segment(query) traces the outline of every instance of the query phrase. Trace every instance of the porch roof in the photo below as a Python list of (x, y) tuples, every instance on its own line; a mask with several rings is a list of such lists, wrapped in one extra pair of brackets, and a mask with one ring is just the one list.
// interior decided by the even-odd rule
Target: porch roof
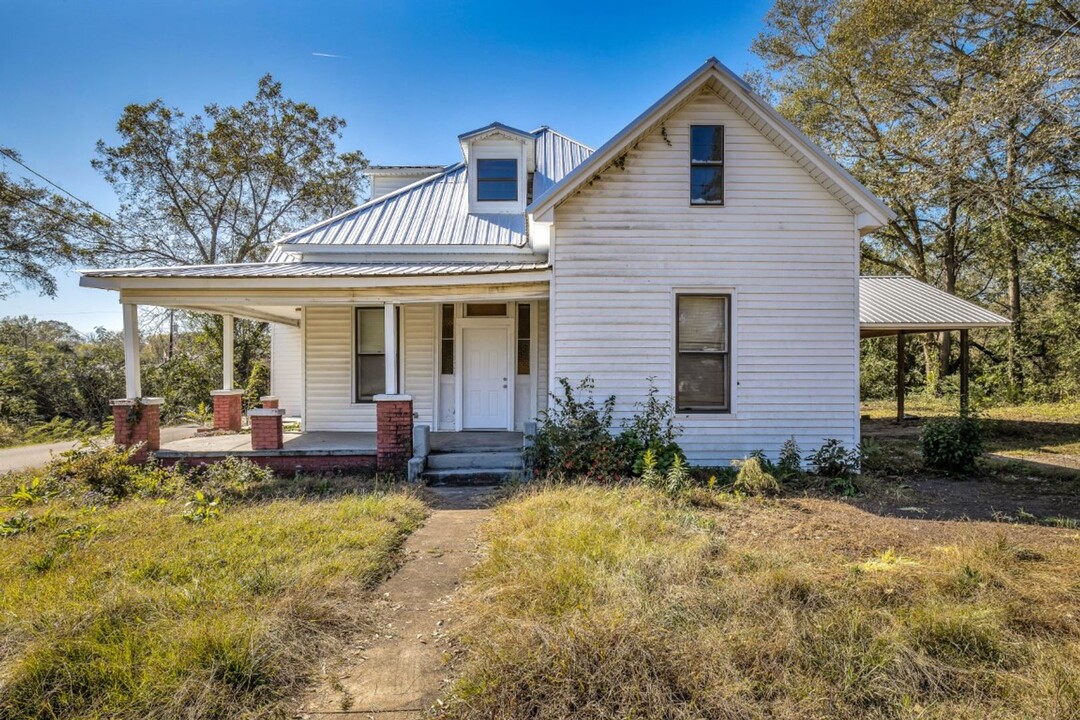
[(276, 262), (105, 269), (79, 271), (83, 278), (198, 278), (202, 279), (355, 277), (481, 275), (545, 270), (551, 266), (544, 262), (420, 262), (368, 262), (364, 263), (344, 262)]

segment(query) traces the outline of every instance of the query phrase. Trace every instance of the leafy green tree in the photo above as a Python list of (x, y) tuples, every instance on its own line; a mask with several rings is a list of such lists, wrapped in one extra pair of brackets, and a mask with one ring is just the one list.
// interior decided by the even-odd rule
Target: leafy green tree
[[(1016, 391), (1033, 354), (1029, 347), (1070, 342), (1066, 337), (1024, 338), (1030, 308), (1042, 306), (1038, 297), (1025, 300), (1023, 294), (1047, 292), (1049, 284), (1025, 282), (1022, 276), (1040, 255), (1059, 256), (1080, 232), (1076, 219), (1080, 180), (1077, 137), (1080, 133), (1080, 76), (1074, 59), (1080, 55), (1080, 35), (1075, 11), (1055, 0), (1010, 3), (999, 0), (914, 0), (902, 4), (884, 0), (778, 0), (766, 18), (766, 27), (753, 46), (767, 64), (766, 86), (778, 102), (779, 110), (832, 153), (897, 212), (897, 220), (863, 242), (864, 268), (872, 272), (903, 272), (1003, 310), (1015, 320), (1005, 351), (1008, 381)], [(941, 335), (936, 365), (927, 342), (922, 363), (934, 387), (956, 364), (948, 334)], [(989, 345), (980, 344), (988, 359), (1002, 359)]]
[[(105, 237), (102, 232), (106, 226), (104, 218), (25, 179), (14, 179), (0, 168), (0, 298), (9, 297), (19, 286), (35, 289), (45, 296), (56, 296), (56, 282), (50, 271), (58, 266), (69, 264), (80, 258), (80, 239), (89, 236)], [(0, 147), (0, 161), (6, 158), (17, 163), (21, 157), (12, 149)]]
[(304, 224), (330, 216), (356, 203), (368, 162), (360, 151), (339, 152), (336, 146), (346, 122), (337, 116), (322, 116), (313, 106), (284, 97), (281, 84), (267, 74), (259, 81), (256, 97), (238, 106), (206, 105), (203, 115), (186, 116), (181, 110), (167, 107), (163, 100), (126, 106), (117, 125), (120, 143), (113, 146), (99, 140), (94, 166), (113, 187), (121, 202), (117, 228), (96, 248), (96, 258), (103, 263), (144, 264), (233, 263), (264, 259), (273, 241)]
[(55, 321), (42, 321), (22, 316), (0, 320), (0, 420), (26, 425), (57, 418), (93, 423), (103, 423), (110, 415), (109, 399), (121, 396), (123, 387), (123, 350), (120, 335), (99, 329), (85, 338), (67, 324)]

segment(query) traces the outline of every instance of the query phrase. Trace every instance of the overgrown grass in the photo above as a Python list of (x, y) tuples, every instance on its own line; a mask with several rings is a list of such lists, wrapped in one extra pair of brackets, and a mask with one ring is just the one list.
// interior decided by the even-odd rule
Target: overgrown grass
[(466, 650), (447, 714), (461, 718), (903, 718), (1080, 717), (1080, 536), (1071, 531), (983, 524), (924, 523), (876, 517), (839, 502), (812, 500), (738, 500), (714, 494), (707, 509), (690, 507), (643, 488), (566, 487), (528, 494), (499, 507), (487, 528), (490, 552), (473, 575), (464, 605), (469, 618), (463, 637)]
[[(78, 478), (68, 478), (68, 488), (28, 477), (5, 479), (5, 499), (0, 499), (0, 521), (23, 517), (23, 530), (0, 539), (0, 718), (229, 718), (264, 715), (275, 710), (309, 677), (317, 660), (365, 622), (365, 593), (392, 570), (403, 538), (421, 523), (426, 513), (419, 499), (400, 493), (371, 493), (354, 481), (352, 491), (342, 491), (342, 484), (303, 483), (292, 494), (278, 481), (234, 484), (215, 517), (192, 513), (189, 501), (196, 489), (189, 484), (162, 497), (133, 496), (121, 501), (78, 487)], [(314, 485), (328, 492), (301, 494)]]

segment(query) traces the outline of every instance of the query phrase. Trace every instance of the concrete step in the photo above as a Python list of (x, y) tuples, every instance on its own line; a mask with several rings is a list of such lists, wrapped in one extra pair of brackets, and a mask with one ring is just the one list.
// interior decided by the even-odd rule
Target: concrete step
[(468, 469), (426, 470), (421, 476), (425, 484), (432, 486), (468, 486), (497, 485), (513, 479), (522, 477), (521, 469), (505, 468), (500, 469)]
[(434, 453), (427, 456), (427, 468), (431, 470), (446, 470), (461, 469), (486, 470), (521, 469), (523, 465), (521, 452), (468, 452)]

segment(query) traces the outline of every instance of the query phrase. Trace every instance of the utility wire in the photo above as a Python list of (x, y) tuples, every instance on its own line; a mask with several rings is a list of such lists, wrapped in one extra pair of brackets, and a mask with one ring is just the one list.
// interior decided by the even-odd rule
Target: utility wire
[[(142, 233), (119, 221), (87, 201), (77, 196), (62, 186), (31, 167), (21, 160), (13, 151), (6, 148), (0, 148), (0, 154), (16, 163), (29, 172), (86, 208), (105, 218), (118, 227), (147, 242), (154, 242)], [(22, 197), (27, 200), (33, 202), (30, 198)], [(94, 232), (92, 228), (85, 228)]]

